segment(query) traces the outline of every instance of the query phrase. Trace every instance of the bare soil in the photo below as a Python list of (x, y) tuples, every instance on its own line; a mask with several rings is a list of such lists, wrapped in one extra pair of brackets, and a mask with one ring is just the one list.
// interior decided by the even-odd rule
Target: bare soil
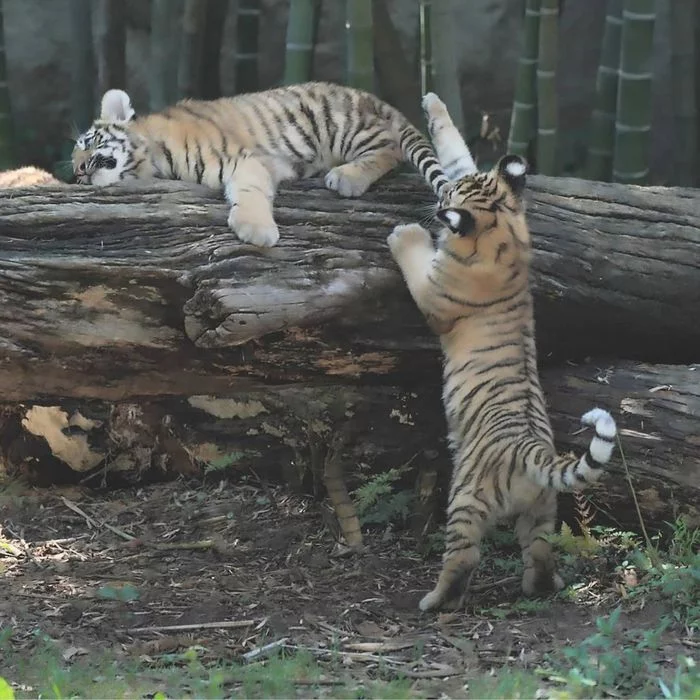
[[(45, 490), (10, 488), (1, 497), (0, 533), (10, 548), (0, 549), (3, 594), (0, 598), (0, 626), (13, 628), (12, 644), (29, 648), (37, 628), (66, 648), (88, 653), (99, 650), (137, 658), (200, 645), (212, 660), (233, 659), (273, 641), (286, 638), (286, 647), (310, 649), (321, 660), (333, 652), (350, 672), (374, 678), (393, 674), (413, 678), (420, 694), (460, 696), (471, 678), (502, 666), (531, 669), (543, 662), (547, 655), (594, 633), (596, 616), (610, 612), (611, 603), (619, 601), (612, 567), (585, 581), (585, 604), (554, 599), (530, 611), (520, 609), (520, 566), (502, 567), (510, 551), (487, 554), (473, 581), (473, 594), (466, 609), (454, 614), (423, 614), (416, 607), (421, 596), (433, 585), (440, 566), (439, 551), (423, 558), (410, 534), (385, 529), (366, 533), (364, 554), (344, 554), (333, 537), (326, 505), (276, 486), (264, 486), (243, 480), (232, 483), (205, 484), (182, 481), (102, 494), (71, 488)], [(625, 624), (641, 627), (657, 624), (661, 610), (627, 611)], [(681, 652), (681, 641), (668, 635), (668, 659)], [(193, 625), (192, 629), (162, 629), (174, 625)]]

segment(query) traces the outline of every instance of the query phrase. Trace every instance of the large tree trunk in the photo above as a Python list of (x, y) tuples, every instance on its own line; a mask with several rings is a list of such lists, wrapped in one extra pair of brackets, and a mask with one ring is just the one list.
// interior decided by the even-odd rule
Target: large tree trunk
[[(277, 248), (262, 250), (241, 244), (226, 227), (227, 206), (215, 193), (176, 182), (97, 190), (85, 187), (0, 191), (0, 323), (3, 327), (0, 390), (5, 401), (25, 404), (5, 409), (0, 439), (9, 468), (39, 477), (95, 480), (99, 474), (120, 472), (132, 478), (160, 472), (196, 472), (237, 463), (269, 470), (279, 464), (289, 473), (342, 452), (351, 480), (362, 463), (375, 472), (408, 463), (424, 476), (435, 470), (447, 476), (438, 345), (413, 305), (387, 250), (385, 238), (395, 224), (419, 219), (433, 198), (415, 176), (394, 177), (358, 201), (342, 200), (309, 181), (280, 192), (275, 211), (283, 236)], [(677, 363), (698, 359), (700, 304), (700, 194), (691, 190), (633, 187), (534, 177), (530, 189), (530, 219), (536, 251), (534, 267), (541, 359), (550, 365), (553, 354), (647, 357)], [(655, 523), (697, 507), (699, 478), (697, 422), (700, 407), (697, 373), (684, 367), (644, 367), (601, 360), (590, 366), (546, 369), (544, 382), (561, 446), (585, 446), (589, 435), (573, 436), (580, 414), (595, 404), (610, 407), (626, 430), (622, 443), (646, 513)], [(593, 498), (627, 526), (634, 523), (631, 501), (618, 459), (611, 478)]]

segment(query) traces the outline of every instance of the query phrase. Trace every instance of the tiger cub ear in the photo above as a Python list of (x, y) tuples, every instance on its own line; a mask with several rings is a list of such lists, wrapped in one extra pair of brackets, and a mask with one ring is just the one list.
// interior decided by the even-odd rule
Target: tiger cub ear
[(506, 182), (513, 193), (517, 196), (521, 195), (525, 187), (528, 164), (526, 160), (519, 155), (509, 154), (501, 157), (496, 166), (496, 170), (499, 177)]
[(130, 121), (134, 117), (135, 113), (132, 107), (130, 97), (125, 91), (116, 89), (106, 91), (102, 99), (101, 106), (100, 120), (115, 123), (121, 123)]

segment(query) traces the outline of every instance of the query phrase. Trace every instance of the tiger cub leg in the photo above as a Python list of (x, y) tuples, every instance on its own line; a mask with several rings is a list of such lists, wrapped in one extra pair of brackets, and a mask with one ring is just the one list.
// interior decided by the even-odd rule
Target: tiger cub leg
[(515, 529), (521, 546), (524, 569), (522, 581), (522, 589), (525, 595), (532, 596), (560, 591), (565, 585), (556, 570), (555, 560), (551, 545), (542, 537), (554, 533), (556, 525), (557, 492), (547, 490), (543, 492), (528, 511), (519, 515), (516, 521)]
[(279, 238), (279, 232), (273, 216), (273, 202), (275, 191), (275, 185), (272, 175), (262, 162), (253, 157), (242, 154), (234, 164), (225, 184), (225, 195), (231, 206), (227, 223), (241, 241), (262, 247), (270, 247), (275, 245)]
[(419, 608), (424, 611), (441, 607), (445, 608), (458, 609), (462, 607), (473, 575), (480, 561), (480, 543), (487, 525), (479, 509), (470, 505), (472, 494), (457, 494), (448, 507), (445, 543), (446, 547), (443, 557), (443, 565), (435, 588), (423, 597), (419, 603)]
[(371, 185), (381, 177), (389, 172), (403, 160), (398, 148), (392, 147), (386, 147), (381, 149), (372, 151), (333, 168), (328, 172), (325, 178), (326, 187), (344, 197), (358, 197), (364, 194)]

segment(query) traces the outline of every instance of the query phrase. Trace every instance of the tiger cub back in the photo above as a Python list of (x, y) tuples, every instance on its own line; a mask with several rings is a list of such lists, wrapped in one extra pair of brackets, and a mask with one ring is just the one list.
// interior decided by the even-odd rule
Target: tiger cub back
[(10, 170), (0, 171), (0, 189), (28, 187), (36, 186), (57, 185), (64, 184), (45, 170), (32, 166), (26, 166)]
[(437, 194), (446, 181), (429, 142), (399, 111), (370, 93), (335, 84), (312, 82), (208, 101), (184, 100), (153, 114), (136, 117), (129, 96), (121, 90), (108, 90), (103, 97), (100, 118), (78, 138), (71, 158), (78, 183), (102, 186), (129, 179), (161, 178), (187, 180), (222, 190), (231, 206), (228, 223), (242, 241), (261, 246), (273, 246), (280, 237), (272, 206), (278, 183), (325, 173), (325, 187), (344, 197), (360, 197), (371, 185), (403, 161), (411, 162)]
[(436, 587), (419, 602), (422, 610), (463, 603), (470, 578), (480, 560), (480, 542), (487, 529), (499, 519), (514, 516), (524, 564), (522, 587), (526, 594), (544, 593), (562, 588), (547, 535), (555, 532), (557, 492), (583, 488), (598, 479), (611, 456), (618, 431), (610, 413), (596, 407), (582, 417), (582, 422), (595, 430), (587, 451), (582, 457), (557, 455), (538, 374), (532, 299), (529, 284), (531, 245), (523, 201), (527, 164), (520, 156), (505, 155), (490, 172), (478, 173), (442, 102), (431, 93), (422, 101), (438, 157), (451, 181), (440, 198), (436, 217), (445, 225), (437, 250), (428, 232), (416, 224), (396, 227), (387, 242), (415, 301), (440, 338), (444, 357), (444, 402), (453, 457), (453, 470), (448, 498), (445, 549), (442, 568)]

